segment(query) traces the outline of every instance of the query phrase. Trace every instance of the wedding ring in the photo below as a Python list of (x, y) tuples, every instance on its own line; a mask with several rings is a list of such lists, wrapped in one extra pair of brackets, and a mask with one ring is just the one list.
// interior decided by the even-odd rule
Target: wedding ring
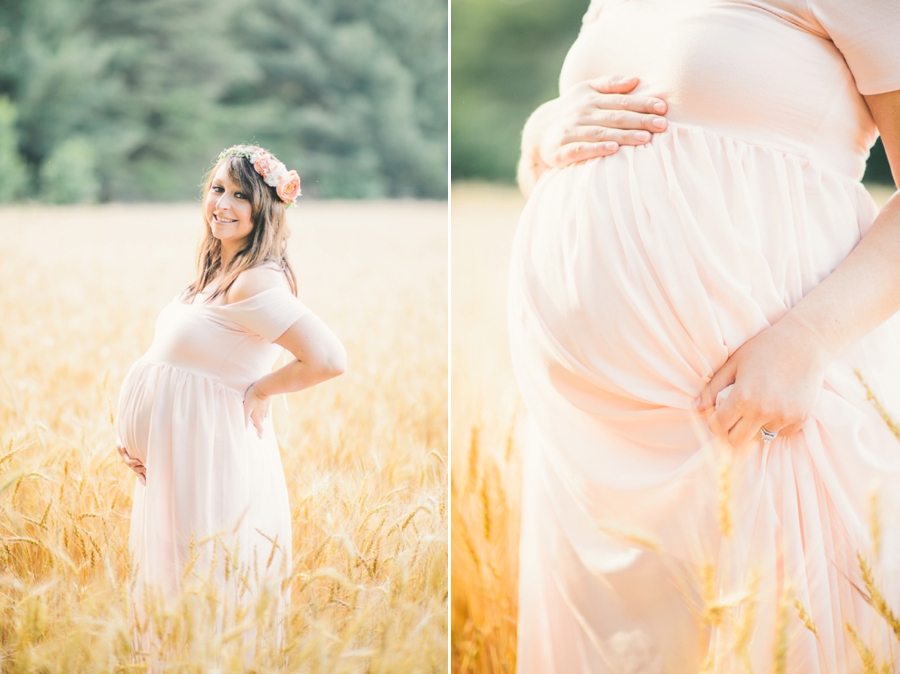
[(767, 444), (777, 437), (778, 433), (777, 431), (773, 432), (769, 431), (762, 426), (759, 430), (763, 443)]

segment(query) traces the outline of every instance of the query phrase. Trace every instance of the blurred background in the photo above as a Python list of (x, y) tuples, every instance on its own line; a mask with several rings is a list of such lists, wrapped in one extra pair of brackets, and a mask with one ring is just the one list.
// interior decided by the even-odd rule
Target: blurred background
[[(131, 645), (129, 524), (135, 478), (114, 449), (119, 386), (129, 367), (152, 343), (156, 316), (196, 276), (195, 250), (205, 228), (198, 202), (202, 177), (223, 147), (251, 141), (269, 149), (302, 179), (303, 197), (287, 214), (292, 233), (289, 249), (301, 300), (338, 335), (348, 350), (348, 371), (339, 379), (287, 396), (273, 408), (291, 502), (293, 567), (290, 616), (283, 643), (256, 649), (255, 672), (446, 672), (448, 660), (448, 143), (447, 0), (0, 0), (0, 363), (0, 669), (5, 673), (146, 671), (149, 662)], [(224, 635), (199, 614), (162, 613), (154, 617), (154, 629), (168, 644), (155, 671), (244, 671), (242, 632), (267, 630), (263, 610)]]
[[(558, 96), (558, 75), (565, 56), (581, 26), (581, 19), (589, 4), (589, 0), (452, 0), (452, 122), (451, 135), (453, 180), (486, 181), (513, 185), (519, 152), (520, 133), (528, 116), (542, 103)], [(892, 184), (888, 163), (880, 139), (872, 151), (864, 181), (868, 183)]]
[[(518, 586), (518, 554), (521, 468), (516, 427), (524, 412), (519, 399), (507, 343), (505, 300), (511, 245), (524, 200), (514, 184), (521, 129), (534, 108), (558, 95), (558, 75), (568, 49), (577, 35), (590, 0), (452, 0), (451, 144), (452, 208), (451, 237), (451, 351), (452, 355), (451, 420), (451, 575), (451, 668), (454, 674), (510, 673), (515, 671)], [(866, 185), (880, 205), (892, 192), (889, 168), (880, 141), (872, 150), (865, 178)]]
[(260, 143), (302, 176), (304, 196), (351, 198), (408, 197), (447, 198), (447, 0), (91, 0), (1, 0), (0, 5), (0, 202), (31, 200), (54, 203), (125, 201), (167, 201), (197, 198), (200, 177), (221, 149), (240, 142)]

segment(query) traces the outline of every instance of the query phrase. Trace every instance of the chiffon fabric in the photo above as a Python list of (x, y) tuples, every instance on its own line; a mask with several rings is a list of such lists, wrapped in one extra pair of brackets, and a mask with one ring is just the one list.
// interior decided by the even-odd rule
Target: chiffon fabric
[(873, 590), (900, 614), (900, 444), (881, 413), (900, 415), (900, 323), (896, 316), (841, 353), (828, 369), (816, 406), (799, 433), (734, 450), (712, 437), (692, 405), (707, 381), (743, 343), (775, 322), (840, 264), (870, 227), (878, 210), (859, 181), (876, 131), (862, 95), (900, 89), (900, 2), (633, 0), (593, 3), (562, 70), (561, 89), (603, 74), (634, 74), (642, 78), (637, 92), (668, 100), (670, 127), (647, 144), (543, 174), (524, 209), (515, 241), (510, 275), (509, 327), (514, 368), (530, 419), (521, 436), (525, 447), (517, 657), (519, 674), (757, 672), (832, 674), (862, 671), (867, 651), (878, 665), (897, 662), (900, 643), (873, 607)]
[(291, 572), (291, 522), (286, 483), (271, 418), (265, 418), (261, 439), (253, 424), (244, 424), (243, 394), (250, 385), (270, 370), (282, 349), (272, 343), (309, 310), (286, 288), (271, 288), (241, 301), (223, 305), (207, 304), (208, 290), (187, 304), (178, 296), (160, 312), (151, 348), (131, 366), (120, 390), (117, 433), (130, 455), (141, 460), (146, 468), (146, 486), (136, 481), (130, 531), (130, 548), (135, 568), (133, 602), (140, 649), (152, 652), (151, 630), (146, 629), (148, 617), (157, 608), (168, 606), (184, 588), (212, 583), (221, 608), (216, 618), (220, 630), (228, 610), (252, 608), (266, 590), (284, 609), (288, 596), (280, 584)]

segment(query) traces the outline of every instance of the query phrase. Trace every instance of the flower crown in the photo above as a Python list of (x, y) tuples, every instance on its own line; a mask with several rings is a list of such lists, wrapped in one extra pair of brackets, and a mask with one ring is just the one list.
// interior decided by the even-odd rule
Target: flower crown
[(275, 188), (278, 196), (289, 207), (295, 204), (296, 197), (301, 195), (300, 186), (300, 179), (296, 171), (292, 170), (288, 171), (283, 163), (270, 153), (262, 148), (249, 149), (245, 146), (237, 145), (220, 152), (217, 162), (228, 157), (241, 157), (247, 159), (268, 185)]

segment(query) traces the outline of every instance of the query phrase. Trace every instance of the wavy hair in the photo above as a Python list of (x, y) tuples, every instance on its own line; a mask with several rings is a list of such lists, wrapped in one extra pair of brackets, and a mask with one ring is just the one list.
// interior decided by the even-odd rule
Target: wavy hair
[[(217, 288), (206, 301), (210, 302), (227, 292), (241, 273), (246, 270), (267, 264), (276, 264), (287, 278), (292, 294), (297, 295), (296, 277), (287, 257), (286, 249), (289, 232), (286, 215), (286, 205), (278, 196), (275, 188), (268, 185), (246, 157), (230, 156), (217, 161), (205, 177), (202, 194), (203, 212), (206, 234), (200, 244), (197, 261), (198, 276), (185, 291), (184, 298), (191, 303), (220, 272), (223, 277)], [(234, 257), (226, 268), (222, 270), (221, 242), (213, 236), (206, 214), (205, 203), (215, 175), (222, 164), (227, 165), (229, 176), (249, 198), (251, 206), (251, 220), (253, 227), (246, 244)], [(236, 147), (249, 153), (262, 148), (253, 145), (242, 145)]]

